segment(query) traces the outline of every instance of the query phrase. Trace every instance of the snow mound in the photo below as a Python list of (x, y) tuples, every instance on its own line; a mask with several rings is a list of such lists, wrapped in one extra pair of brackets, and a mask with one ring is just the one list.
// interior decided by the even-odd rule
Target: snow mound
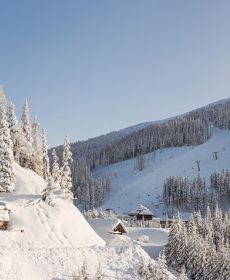
[(0, 193), (0, 201), (11, 211), (8, 231), (0, 231), (1, 247), (9, 247), (21, 245), (32, 247), (47, 247), (51, 248), (56, 247), (85, 247), (97, 245), (104, 246), (104, 242), (93, 230), (76, 207), (73, 205), (60, 198), (55, 199), (55, 206), (53, 207), (48, 205), (40, 199), (41, 193), (45, 185), (45, 181), (31, 170), (23, 169), (15, 163), (17, 177), (16, 188), (13, 193)]

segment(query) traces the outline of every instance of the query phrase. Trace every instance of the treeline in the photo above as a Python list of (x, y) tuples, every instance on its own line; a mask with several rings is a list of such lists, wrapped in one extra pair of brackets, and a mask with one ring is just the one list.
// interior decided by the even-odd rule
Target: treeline
[(141, 153), (148, 153), (158, 149), (170, 147), (178, 147), (188, 145), (195, 145), (202, 144), (210, 138), (212, 134), (212, 127), (216, 127), (226, 129), (230, 129), (230, 101), (220, 103), (208, 106), (191, 112), (183, 116), (166, 121), (148, 125), (144, 128), (135, 130), (130, 133), (111, 134), (84, 141), (74, 143), (72, 146), (74, 161), (84, 157), (91, 170), (92, 169), (101, 165), (106, 165), (135, 157)]
[(208, 204), (213, 210), (217, 203), (229, 198), (230, 190), (230, 170), (224, 170), (222, 171), (211, 174), (210, 179), (210, 184), (207, 188), (205, 178), (200, 175), (200, 174), (192, 180), (189, 180), (188, 177), (180, 176), (171, 176), (168, 178), (166, 180), (163, 187), (163, 200), (166, 210), (167, 214), (173, 214), (174, 210), (177, 209), (190, 212), (200, 210), (202, 214), (205, 213)]
[(73, 162), (72, 170), (73, 182), (73, 188), (74, 196), (78, 198), (77, 200), (77, 204), (80, 209), (84, 211), (90, 210), (100, 206), (108, 195), (111, 188), (111, 183), (109, 177), (102, 177), (97, 179), (93, 177), (89, 167), (85, 160), (80, 161), (82, 162)]
[(107, 165), (132, 158), (136, 157), (137, 155), (144, 154), (160, 149), (171, 147), (177, 147), (195, 145), (201, 144), (208, 140), (211, 136), (211, 131), (209, 122), (205, 121), (200, 121), (199, 119), (185, 118), (175, 118), (177, 119), (170, 120), (166, 122), (150, 125), (145, 128), (132, 133), (121, 138), (102, 145), (101, 143), (97, 145), (89, 145), (85, 142), (73, 145), (73, 154), (75, 151), (75, 147), (81, 151), (76, 151), (77, 158), (82, 156), (85, 158), (91, 169), (92, 169), (101, 165)]
[[(230, 101), (208, 106), (189, 113), (183, 116), (166, 121), (148, 125), (140, 129), (134, 129), (130, 132), (123, 132), (112, 133), (85, 141), (77, 142), (72, 145), (73, 159), (72, 172), (74, 181), (73, 186), (75, 194), (79, 188), (78, 181), (79, 173), (86, 163), (89, 169), (91, 170), (102, 165), (107, 165), (139, 156), (160, 149), (171, 147), (176, 147), (196, 145), (206, 142), (212, 135), (212, 128), (215, 127), (226, 129), (230, 129)], [(62, 158), (62, 146), (57, 147), (58, 156)], [(93, 185), (98, 185), (98, 183), (92, 185), (92, 178), (88, 183), (90, 189), (94, 189)], [(79, 169), (79, 164), (80, 166), (83, 160), (83, 167)], [(92, 205), (92, 203), (84, 202), (82, 203)], [(89, 200), (94, 200), (93, 195)], [(98, 192), (96, 190), (92, 192)]]
[(170, 266), (174, 269), (179, 272), (184, 268), (190, 278), (196, 280), (225, 280), (230, 279), (230, 265), (229, 261), (230, 255), (230, 212), (223, 214), (222, 211), (217, 206), (213, 214), (208, 207), (204, 218), (199, 211), (194, 213), (191, 217), (187, 225), (182, 221), (179, 214), (177, 216), (173, 224), (172, 224), (166, 249), (166, 256), (169, 267)]

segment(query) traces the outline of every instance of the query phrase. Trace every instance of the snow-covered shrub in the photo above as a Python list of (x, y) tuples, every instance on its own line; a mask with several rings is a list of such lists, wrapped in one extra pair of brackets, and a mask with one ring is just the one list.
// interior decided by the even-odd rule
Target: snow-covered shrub
[(137, 239), (137, 241), (140, 241), (145, 243), (149, 243), (150, 239), (149, 236), (145, 235), (141, 235), (143, 236), (139, 236)]

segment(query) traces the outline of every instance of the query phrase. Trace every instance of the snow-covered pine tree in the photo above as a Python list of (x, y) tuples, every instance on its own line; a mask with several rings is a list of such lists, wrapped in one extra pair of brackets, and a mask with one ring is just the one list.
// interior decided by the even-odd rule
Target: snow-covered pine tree
[(207, 255), (206, 257), (208, 250), (209, 246), (208, 243), (201, 238), (199, 238), (198, 241), (197, 253), (196, 260), (197, 265), (196, 266), (196, 272), (195, 279), (199, 280), (203, 280), (206, 272), (207, 262)]
[(35, 117), (32, 126), (32, 130), (33, 144), (32, 142), (33, 150), (33, 155), (32, 159), (33, 163), (32, 168), (38, 175), (43, 176), (43, 163), (42, 148), (40, 143), (39, 130), (40, 125), (38, 121), (37, 117)]
[(178, 280), (188, 280), (188, 278), (186, 274), (185, 268), (183, 267), (180, 274), (178, 278)]
[(168, 240), (168, 244), (166, 246), (166, 251), (165, 251), (168, 264), (169, 265), (173, 267), (173, 268), (177, 270), (180, 266), (181, 265), (176, 262), (179, 260), (180, 256), (179, 257), (180, 252), (178, 252), (178, 248), (180, 248), (181, 241), (180, 238), (181, 238), (182, 222), (179, 213), (178, 213), (171, 227)]
[(136, 160), (136, 164), (135, 168), (139, 171), (143, 171), (145, 167), (145, 159), (144, 154), (141, 153), (140, 155), (140, 152), (137, 156)]
[(209, 244), (208, 251), (207, 249), (206, 256), (206, 264), (204, 274), (204, 279), (215, 280), (218, 278), (217, 269), (218, 271), (218, 263), (217, 259), (219, 259), (216, 252), (214, 244)]
[(164, 252), (162, 252), (159, 257), (157, 261), (155, 274), (155, 278), (153, 279), (160, 280), (164, 280), (169, 279), (169, 274), (167, 265), (166, 260), (166, 258)]
[(43, 178), (46, 180), (48, 177), (50, 173), (49, 168), (49, 162), (48, 151), (48, 147), (46, 141), (46, 134), (45, 129), (42, 129), (42, 153), (43, 169)]
[(147, 272), (148, 268), (146, 264), (146, 262), (144, 258), (141, 258), (137, 267), (137, 274), (142, 277), (145, 277)]
[(158, 278), (156, 278), (157, 274), (157, 265), (156, 261), (150, 260), (149, 261), (149, 265), (148, 263), (147, 269), (144, 275), (146, 280), (154, 280)]
[(187, 230), (186, 226), (183, 221), (181, 221), (180, 226), (180, 228), (178, 240), (178, 246), (177, 251), (178, 251), (177, 255), (177, 259), (176, 260), (178, 269), (179, 271), (182, 267), (187, 266), (188, 252), (187, 248), (188, 244)]
[(29, 111), (29, 107), (28, 102), (26, 99), (24, 106), (23, 105), (22, 120), (21, 118), (22, 124), (22, 131), (25, 135), (27, 141), (31, 146), (32, 144), (32, 139), (30, 126)]
[(70, 145), (67, 137), (65, 137), (63, 148), (63, 165), (61, 169), (61, 180), (60, 184), (62, 189), (63, 189), (66, 200), (70, 202), (73, 202), (72, 183), (71, 172), (70, 165), (72, 162), (72, 154), (70, 150)]
[(230, 265), (229, 261), (230, 255), (229, 247), (228, 246), (226, 247), (222, 247), (219, 253), (219, 261), (220, 273), (217, 275), (221, 278), (219, 279), (230, 279)]
[(20, 141), (21, 137), (21, 130), (18, 124), (18, 121), (15, 112), (15, 105), (11, 102), (10, 102), (7, 107), (7, 113), (6, 111), (8, 126), (10, 130), (10, 133), (13, 146), (13, 153), (15, 161), (17, 161), (19, 164), (21, 146), (22, 142)]
[(6, 116), (5, 107), (5, 97), (4, 92), (2, 87), (0, 85), (0, 191), (5, 192), (12, 192), (15, 188), (16, 175), (15, 172), (14, 167), (13, 146), (10, 133), (9, 127)]
[(103, 280), (104, 278), (101, 264), (100, 262), (95, 276), (95, 280)]
[(29, 109), (27, 100), (26, 100), (22, 111), (21, 126), (20, 145), (21, 146), (19, 164), (23, 167), (32, 169), (33, 165), (33, 161), (32, 156), (33, 155), (32, 140), (30, 125), (29, 114)]
[(54, 196), (53, 192), (55, 189), (55, 187), (53, 179), (51, 175), (49, 175), (46, 186), (42, 193), (42, 200), (46, 202), (48, 205), (53, 206), (54, 206)]
[(87, 265), (85, 261), (84, 262), (81, 269), (81, 275), (83, 280), (90, 280), (90, 279), (87, 269)]
[(60, 172), (61, 172), (60, 170), (59, 159), (58, 157), (55, 149), (53, 149), (52, 154), (52, 160), (51, 173), (54, 180), (55, 185), (60, 183)]

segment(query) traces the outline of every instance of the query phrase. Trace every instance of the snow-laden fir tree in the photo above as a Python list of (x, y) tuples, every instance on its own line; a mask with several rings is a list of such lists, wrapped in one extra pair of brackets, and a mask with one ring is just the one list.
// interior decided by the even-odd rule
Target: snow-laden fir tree
[(33, 164), (32, 168), (38, 175), (43, 176), (43, 158), (42, 149), (40, 141), (39, 130), (40, 125), (38, 121), (37, 117), (35, 117), (32, 126), (32, 132), (33, 144), (32, 142), (33, 150), (33, 154), (32, 158)]
[(169, 275), (166, 259), (164, 252), (161, 252), (156, 264), (155, 273), (155, 278), (153, 279), (160, 280), (165, 280), (169, 279)]
[(148, 266), (147, 272), (145, 276), (145, 279), (148, 280), (169, 280), (170, 278), (169, 272), (168, 272), (165, 258), (163, 257), (165, 256), (160, 256), (157, 261), (150, 261), (149, 265)]
[(103, 280), (104, 278), (101, 264), (100, 262), (95, 276), (95, 280)]
[[(179, 238), (176, 238), (177, 235), (183, 228), (179, 226), (180, 222), (179, 219), (172, 225), (171, 232), (169, 236), (169, 243), (166, 247), (167, 251), (172, 253), (167, 256), (169, 257), (168, 261), (170, 265), (172, 265), (175, 270), (180, 271), (181, 269), (180, 265), (182, 260), (188, 260), (184, 262), (187, 273), (191, 279), (200, 280), (217, 280), (215, 279), (225, 280), (230, 279), (230, 267), (229, 263), (230, 253), (230, 233), (229, 229), (230, 219), (230, 212), (223, 214), (220, 208), (217, 205), (213, 216), (208, 206), (205, 217), (201, 216), (199, 211), (192, 215), (187, 226), (187, 235), (184, 239), (180, 232), (179, 234)], [(183, 247), (180, 242), (184, 243), (185, 252)], [(175, 261), (170, 260), (173, 257)], [(187, 245), (185, 245), (187, 241)]]
[(185, 268), (183, 267), (181, 272), (178, 278), (178, 280), (188, 280), (188, 278), (186, 274)]
[(5, 97), (4, 92), (2, 87), (0, 87), (0, 191), (5, 192), (12, 192), (15, 188), (16, 176), (14, 166), (13, 148), (13, 144), (11, 138), (9, 127), (6, 116), (5, 107)]
[(63, 148), (63, 165), (61, 171), (61, 180), (60, 184), (65, 196), (66, 200), (70, 202), (73, 202), (72, 183), (71, 172), (70, 165), (72, 162), (72, 154), (70, 150), (70, 145), (67, 137), (65, 137)]
[(46, 202), (48, 205), (53, 206), (54, 206), (54, 195), (53, 193), (55, 189), (55, 185), (53, 179), (51, 175), (48, 176), (50, 177), (48, 177), (46, 186), (42, 193), (42, 200)]
[(33, 169), (33, 155), (32, 140), (30, 124), (29, 117), (29, 113), (28, 102), (26, 101), (23, 107), (23, 109), (21, 121), (21, 127), (20, 144), (21, 150), (20, 148), (19, 164), (23, 167)]
[(148, 268), (148, 267), (144, 258), (141, 258), (137, 267), (137, 274), (143, 278), (143, 276), (144, 278), (147, 272)]
[(49, 162), (48, 151), (48, 147), (46, 141), (46, 134), (45, 129), (42, 129), (42, 153), (43, 169), (43, 178), (46, 180), (48, 177), (50, 172), (49, 171)]
[(84, 260), (84, 262), (81, 269), (81, 274), (82, 280), (90, 280), (90, 278), (87, 269), (88, 271), (88, 268), (86, 263)]
[(10, 102), (7, 107), (7, 111), (6, 111), (8, 126), (10, 130), (10, 133), (13, 146), (13, 152), (14, 158), (19, 164), (21, 151), (23, 148), (22, 135), (15, 112), (15, 105), (11, 102)]
[(59, 159), (56, 153), (56, 151), (57, 150), (53, 149), (52, 154), (52, 160), (51, 173), (54, 180), (55, 185), (60, 183), (60, 170)]
[(168, 243), (166, 246), (166, 251), (165, 251), (167, 259), (168, 265), (172, 266), (173, 268), (177, 270), (180, 266), (181, 265), (183, 265), (180, 260), (181, 256), (180, 257), (180, 252), (178, 252), (178, 248), (181, 248), (181, 240), (182, 222), (179, 213), (178, 213), (175, 219), (172, 224), (171, 229), (169, 234)]
[(27, 100), (26, 100), (24, 105), (23, 108), (21, 122), (22, 120), (21, 128), (22, 126), (22, 132), (25, 134), (26, 140), (31, 146), (32, 144), (32, 140), (30, 124), (29, 113), (29, 108)]

